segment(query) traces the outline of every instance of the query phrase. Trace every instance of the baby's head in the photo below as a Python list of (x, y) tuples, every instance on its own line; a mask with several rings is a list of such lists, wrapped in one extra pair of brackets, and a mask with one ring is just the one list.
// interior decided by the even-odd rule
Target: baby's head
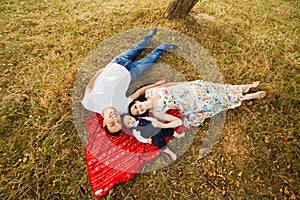
[(125, 127), (130, 128), (131, 128), (135, 126), (136, 120), (135, 118), (127, 114), (125, 115), (123, 115), (122, 118), (122, 122)]

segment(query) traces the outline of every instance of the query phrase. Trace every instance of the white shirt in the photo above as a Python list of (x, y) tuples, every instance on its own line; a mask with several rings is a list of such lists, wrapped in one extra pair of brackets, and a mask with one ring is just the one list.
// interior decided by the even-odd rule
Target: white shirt
[(124, 114), (128, 112), (128, 106), (132, 99), (126, 96), (126, 92), (129, 86), (130, 82), (130, 74), (128, 70), (123, 66), (116, 63), (109, 63), (103, 70), (100, 75), (96, 79), (94, 85), (91, 91), (85, 93), (82, 103), (84, 107), (88, 110), (102, 114), (103, 109), (108, 106), (113, 106), (120, 114)]

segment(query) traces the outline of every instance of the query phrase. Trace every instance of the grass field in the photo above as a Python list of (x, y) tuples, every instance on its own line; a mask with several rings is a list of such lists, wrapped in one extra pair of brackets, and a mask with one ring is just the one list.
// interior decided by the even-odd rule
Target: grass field
[[(161, 17), (169, 1), (147, 0), (110, 1), (106, 0), (40, 1), (3, 0), (0, 4), (0, 64), (2, 75), (0, 79), (1, 87), (1, 118), (0, 199), (93, 199), (86, 171), (84, 155), (84, 147), (75, 129), (72, 113), (72, 88), (77, 73), (86, 56), (99, 44), (106, 39), (118, 33), (137, 28), (157, 27), (171, 29), (192, 37), (205, 48), (214, 59), (224, 77), (225, 82), (241, 84), (258, 80), (262, 83), (258, 88), (267, 92), (266, 99), (246, 103), (237, 109), (228, 111), (224, 128), (219, 140), (211, 153), (203, 159), (198, 158), (199, 150), (202, 136), (198, 136), (188, 151), (169, 167), (154, 172), (136, 175), (131, 181), (117, 185), (105, 199), (288, 199), (292, 200), (300, 199), (300, 144), (299, 129), (300, 39), (300, 1), (284, 0), (265, 0), (199, 1), (191, 12), (192, 18), (185, 20), (166, 20)], [(168, 55), (161, 59), (168, 64)]]

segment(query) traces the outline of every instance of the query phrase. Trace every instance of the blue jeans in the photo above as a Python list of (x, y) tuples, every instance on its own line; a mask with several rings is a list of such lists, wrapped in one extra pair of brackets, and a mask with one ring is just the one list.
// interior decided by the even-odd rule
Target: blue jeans
[(123, 66), (130, 72), (131, 78), (131, 82), (133, 82), (141, 76), (148, 68), (152, 66), (155, 61), (168, 49), (170, 45), (168, 43), (164, 43), (160, 45), (145, 57), (137, 61), (134, 61), (139, 54), (147, 47), (155, 33), (151, 32), (147, 35), (135, 45), (129, 49), (125, 52), (115, 57), (111, 62), (114, 62), (119, 64)]

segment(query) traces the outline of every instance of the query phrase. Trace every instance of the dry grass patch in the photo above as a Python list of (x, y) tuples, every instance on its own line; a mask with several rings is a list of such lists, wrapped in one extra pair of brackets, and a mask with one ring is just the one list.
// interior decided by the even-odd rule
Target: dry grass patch
[[(160, 17), (167, 5), (165, 1), (66, 1), (21, 1), (15, 0), (0, 2), (0, 65), (2, 74), (0, 78), (1, 88), (1, 121), (0, 199), (93, 199), (87, 176), (83, 152), (84, 148), (75, 130), (71, 109), (72, 103), (72, 89), (76, 74), (85, 58), (93, 48), (114, 34), (135, 28), (152, 27), (170, 28), (190, 36), (207, 49), (219, 67), (225, 82), (241, 84), (259, 80), (263, 83), (259, 88), (267, 91), (268, 95), (266, 99), (245, 104), (238, 109), (228, 112), (225, 126), (218, 143), (210, 154), (201, 160), (197, 157), (207, 124), (200, 128), (193, 144), (187, 152), (168, 168), (149, 173), (137, 175), (133, 180), (116, 186), (105, 199), (263, 199), (299, 199), (300, 192), (299, 183), (299, 82), (299, 1), (236, 1), (200, 1), (192, 11), (193, 18), (169, 21)], [(197, 74), (191, 72), (185, 61), (168, 55), (162, 59), (184, 73), (188, 79), (198, 78)], [(203, 18), (203, 13), (214, 18)]]

